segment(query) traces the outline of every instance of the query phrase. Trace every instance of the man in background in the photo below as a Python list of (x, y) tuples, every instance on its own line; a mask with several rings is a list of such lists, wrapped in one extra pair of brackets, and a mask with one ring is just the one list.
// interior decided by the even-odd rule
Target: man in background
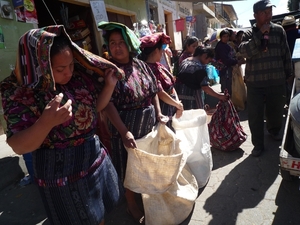
[(260, 155), (265, 150), (264, 143), (264, 121), (266, 118), (266, 127), (270, 135), (273, 139), (278, 141), (282, 139), (281, 130), (284, 110), (284, 106), (286, 102), (286, 80), (291, 78), (292, 74), (292, 64), (291, 57), (287, 41), (285, 32), (282, 26), (271, 22), (272, 16), (272, 8), (274, 5), (268, 0), (261, 0), (256, 2), (253, 6), (254, 17), (256, 22), (251, 29), (247, 30), (243, 35), (242, 41), (239, 47), (239, 51), (242, 57), (246, 58), (245, 81), (247, 88), (247, 96), (248, 118), (249, 125), (252, 137), (252, 143), (254, 147), (251, 154), (256, 157)]

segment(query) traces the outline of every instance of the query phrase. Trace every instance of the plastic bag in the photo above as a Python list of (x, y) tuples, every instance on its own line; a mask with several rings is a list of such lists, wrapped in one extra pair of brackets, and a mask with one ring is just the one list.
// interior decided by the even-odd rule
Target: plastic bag
[(204, 109), (193, 109), (191, 110), (184, 110), (182, 116), (178, 119), (174, 116), (172, 119), (172, 125), (176, 132), (176, 136), (181, 140), (180, 144), (181, 148), (188, 152), (187, 164), (190, 168), (194, 176), (196, 177), (199, 188), (203, 187), (207, 183), (210, 176), (213, 164), (210, 146), (210, 142), (207, 123), (207, 115)]
[(218, 84), (220, 81), (220, 79), (218, 73), (216, 69), (213, 65), (208, 65), (206, 66), (206, 70), (210, 83), (210, 85)]

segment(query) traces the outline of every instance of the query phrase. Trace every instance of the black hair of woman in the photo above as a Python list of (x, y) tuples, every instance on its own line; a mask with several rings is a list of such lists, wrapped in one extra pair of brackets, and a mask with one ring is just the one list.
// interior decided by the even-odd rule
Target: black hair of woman
[(207, 57), (205, 58), (214, 58), (214, 54), (213, 49), (209, 48), (205, 48), (205, 47), (198, 46), (195, 50), (194, 55), (193, 53), (193, 57), (202, 56), (200, 55), (207, 54)]
[(240, 35), (244, 33), (244, 32), (245, 31), (241, 30), (237, 32), (236, 36), (238, 37)]
[(221, 37), (227, 34), (230, 36), (230, 31), (229, 33), (228, 29), (224, 29), (220, 32), (220, 36), (219, 34), (220, 38), (223, 38)]
[(162, 49), (162, 44), (163, 46), (162, 40), (158, 41), (154, 46), (150, 47), (148, 47), (141, 49), (142, 51), (140, 55), (138, 57), (140, 60), (145, 61), (147, 60), (149, 56), (154, 50), (158, 48), (159, 50)]
[(60, 53), (66, 49), (68, 46), (71, 50), (71, 44), (68, 38), (64, 36), (57, 36), (56, 38), (55, 36), (50, 52), (50, 58), (51, 58), (56, 55)]
[(186, 38), (183, 44), (183, 48), (182, 52), (184, 52), (184, 50), (186, 50), (188, 46), (192, 45), (193, 43), (198, 42), (199, 39), (197, 37), (193, 36), (190, 36), (192, 37), (188, 37), (187, 40)]

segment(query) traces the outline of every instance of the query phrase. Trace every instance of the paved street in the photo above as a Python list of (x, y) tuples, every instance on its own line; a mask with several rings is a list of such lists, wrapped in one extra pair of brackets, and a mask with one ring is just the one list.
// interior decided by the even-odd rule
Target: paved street
[[(261, 157), (255, 158), (250, 155), (252, 149), (251, 138), (246, 116), (246, 111), (239, 113), (241, 121), (246, 133), (249, 135), (247, 141), (242, 145), (240, 149), (233, 152), (223, 152), (212, 149), (214, 167), (209, 181), (196, 202), (194, 210), (190, 218), (183, 222), (182, 225), (287, 225), (300, 225), (300, 200), (299, 181), (297, 180), (290, 182), (282, 180), (279, 171), (279, 160), (280, 142), (273, 141), (266, 133), (265, 138), (266, 150)], [(5, 142), (5, 135), (0, 135), (0, 173), (1, 177), (0, 188), (0, 225), (31, 225), (38, 224), (49, 225), (45, 212), (36, 187), (33, 185), (22, 187), (17, 186), (19, 179), (23, 176), (24, 164), (22, 160), (12, 152)], [(134, 225), (134, 223), (127, 214), (125, 208), (125, 202), (123, 201), (106, 219), (106, 225)]]

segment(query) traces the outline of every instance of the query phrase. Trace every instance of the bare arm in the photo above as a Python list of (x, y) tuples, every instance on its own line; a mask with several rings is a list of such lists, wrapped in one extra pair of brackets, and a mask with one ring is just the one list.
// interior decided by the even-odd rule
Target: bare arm
[(72, 108), (71, 104), (73, 103), (69, 99), (64, 105), (60, 107), (60, 103), (63, 97), (63, 94), (59, 94), (48, 103), (43, 112), (40, 118), (30, 127), (24, 130), (14, 134), (14, 135), (7, 139), (7, 142), (14, 152), (21, 155), (27, 153), (34, 151), (40, 147), (46, 137), (53, 127), (63, 123), (71, 119), (72, 115)]
[[(183, 106), (181, 102), (178, 100), (174, 100), (171, 96), (164, 91), (162, 91), (157, 93), (159, 98), (160, 99), (166, 103), (175, 107), (178, 109), (183, 110)], [(176, 98), (178, 99), (178, 97)], [(176, 95), (177, 97), (177, 94)]]
[(116, 129), (117, 129), (121, 136), (123, 143), (126, 147), (135, 148), (137, 147), (136, 144), (134, 137), (130, 131), (127, 128), (121, 119), (118, 112), (116, 108), (112, 102), (109, 102), (107, 106), (105, 107), (104, 112)]
[(152, 99), (152, 103), (155, 109), (155, 111), (158, 121), (165, 124), (168, 120), (168, 117), (164, 116), (161, 112), (161, 108), (160, 107), (158, 95), (156, 94), (154, 98)]
[(106, 70), (105, 71), (104, 79), (105, 81), (105, 85), (98, 97), (97, 102), (97, 111), (99, 112), (105, 108), (110, 100), (112, 94), (114, 90), (114, 88), (117, 82), (117, 78), (114, 74), (114, 70), (112, 69), (108, 69)]
[(229, 96), (225, 95), (222, 93), (218, 93), (213, 90), (210, 86), (203, 86), (201, 87), (203, 91), (209, 95), (219, 99), (219, 100), (226, 101), (229, 99)]

